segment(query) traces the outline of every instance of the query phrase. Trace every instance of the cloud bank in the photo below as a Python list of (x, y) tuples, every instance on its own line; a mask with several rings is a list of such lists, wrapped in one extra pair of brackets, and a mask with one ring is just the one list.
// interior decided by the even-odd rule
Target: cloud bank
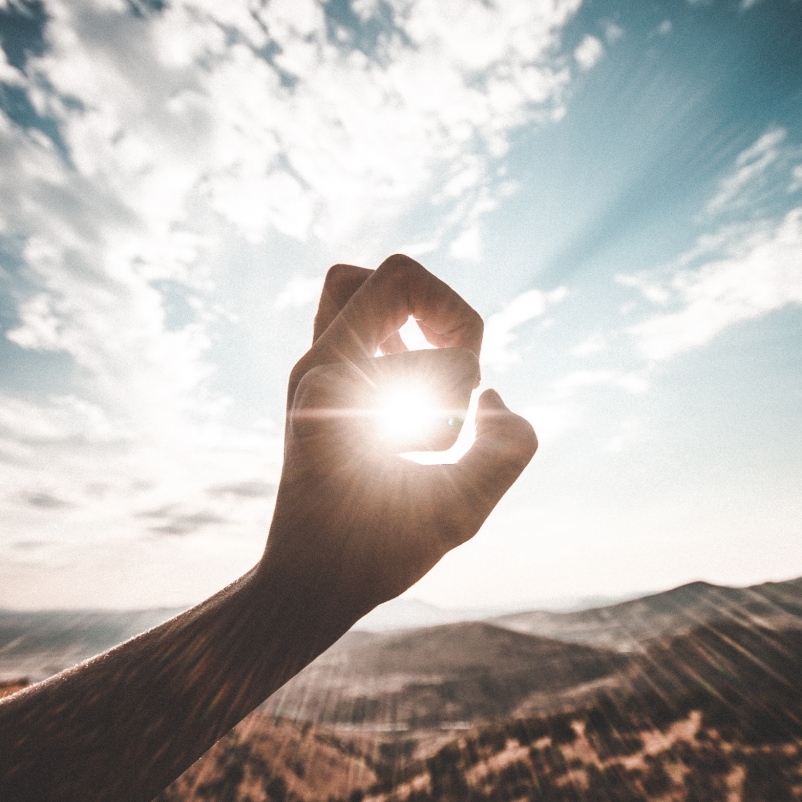
[[(571, 74), (571, 55), (561, 53), (561, 31), (579, 7), (579, 0), (502, 0), (498, 3), (410, 0), (323, 5), (312, 0), (273, 0), (269, 3), (176, 1), (157, 11), (115, 0), (49, 1), (31, 29), (40, 44), (5, 48), (0, 67), (5, 102), (0, 120), (0, 238), (3, 284), (12, 306), (3, 335), (12, 358), (21, 364), (47, 354), (67, 357), (67, 369), (46, 393), (0, 388), (0, 473), (7, 491), (0, 500), (18, 542), (37, 541), (37, 559), (70, 561), (70, 544), (125, 542), (161, 534), (252, 532), (250, 555), (263, 534), (281, 454), (277, 431), (232, 415), (236, 400), (210, 388), (217, 367), (210, 353), (223, 321), (235, 325), (237, 312), (223, 290), (233, 279), (223, 254), (232, 247), (261, 247), (281, 238), (331, 247), (391, 227), (417, 207), (431, 210), (417, 240), (448, 249), (455, 258), (476, 259), (481, 252), (480, 219), (510, 188), (502, 169), (512, 133), (523, 125), (557, 119), (562, 115)], [(308, 304), (320, 278), (288, 274), (273, 306), (278, 311)], [(142, 511), (166, 508), (182, 503), (149, 529)], [(511, 328), (499, 323), (500, 359)], [(4, 14), (29, 13), (27, 7), (4, 3)]]

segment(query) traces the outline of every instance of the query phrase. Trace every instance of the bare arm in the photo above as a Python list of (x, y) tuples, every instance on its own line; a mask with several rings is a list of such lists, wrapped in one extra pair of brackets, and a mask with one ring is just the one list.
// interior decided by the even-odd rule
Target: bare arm
[(479, 353), (482, 327), (478, 316), (448, 287), (406, 257), (391, 257), (376, 272), (341, 265), (329, 272), (315, 323), (315, 342), (290, 377), (284, 468), (264, 557), (254, 569), (220, 593), (177, 618), (94, 659), (0, 702), (0, 800), (150, 800), (234, 725), (342, 635), (356, 621), (376, 605), (399, 594), (420, 578), (450, 549), (472, 536), (533, 455), (537, 443), (530, 425), (507, 409), (491, 390), (480, 398), (476, 443), (457, 465), (420, 466), (390, 454), (363, 448), (352, 417), (336, 414), (347, 405), (349, 379), (333, 364), (372, 356), (381, 345), (387, 352), (401, 347), (396, 331), (413, 313), (433, 345), (467, 347)]

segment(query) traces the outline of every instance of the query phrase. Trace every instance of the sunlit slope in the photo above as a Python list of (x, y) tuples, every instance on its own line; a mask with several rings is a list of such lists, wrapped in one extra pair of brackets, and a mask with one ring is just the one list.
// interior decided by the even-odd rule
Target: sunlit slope
[(354, 788), (367, 788), (375, 785), (377, 779), (369, 757), (370, 751), (312, 726), (299, 727), (291, 722), (276, 721), (269, 717), (252, 715), (221, 740), (158, 798), (161, 802), (218, 801), (271, 800), (275, 802), (310, 802), (314, 800), (347, 799)]
[(784, 582), (762, 584), (746, 588), (731, 588), (703, 582), (694, 582), (663, 592), (605, 607), (566, 613), (535, 611), (502, 616), (494, 619), (494, 623), (517, 631), (590, 645), (626, 651), (640, 648), (644, 642), (688, 632), (701, 625), (723, 623), (729, 621), (790, 629), (802, 626), (802, 578)]

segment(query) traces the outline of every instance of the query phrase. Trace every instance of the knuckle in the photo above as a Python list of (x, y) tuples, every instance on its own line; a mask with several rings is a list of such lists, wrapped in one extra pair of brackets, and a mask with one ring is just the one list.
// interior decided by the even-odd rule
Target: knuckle
[(483, 336), (485, 325), (484, 321), (479, 313), (471, 307), (471, 327), (476, 333), (480, 340)]
[(354, 267), (348, 264), (338, 263), (329, 268), (326, 275), (324, 285), (327, 286), (338, 284), (345, 279), (352, 277), (354, 273)]
[(418, 262), (403, 254), (393, 254), (382, 262), (377, 272), (381, 273), (382, 278), (393, 283), (407, 281), (410, 277), (422, 272), (423, 268)]
[(290, 373), (289, 380), (289, 386), (297, 388), (302, 380), (309, 370), (309, 368), (304, 357), (295, 364)]
[(323, 373), (322, 366), (318, 366), (310, 369), (306, 370), (298, 376), (293, 406), (297, 408), (314, 408), (322, 403), (326, 388), (326, 384)]
[(347, 264), (339, 263), (330, 267), (326, 275), (324, 282), (324, 293), (334, 298), (338, 297), (344, 292), (348, 293), (348, 287), (353, 288), (364, 280), (365, 274), (369, 272), (362, 268)]

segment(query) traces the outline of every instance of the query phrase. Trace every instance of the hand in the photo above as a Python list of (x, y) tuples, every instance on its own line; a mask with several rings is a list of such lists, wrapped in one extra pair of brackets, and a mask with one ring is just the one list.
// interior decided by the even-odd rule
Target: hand
[(483, 325), (480, 317), (450, 288), (408, 257), (392, 256), (375, 271), (338, 264), (328, 272), (315, 322), (313, 346), (292, 370), (288, 393), (284, 464), (274, 518), (260, 570), (274, 588), (283, 587), (288, 603), (317, 629), (343, 631), (373, 607), (403, 592), (432, 568), (447, 551), (471, 538), (534, 454), (538, 443), (529, 422), (507, 410), (496, 391), (485, 391), (478, 402), (476, 442), (458, 464), (422, 466), (386, 451), (366, 449), (353, 417), (347, 414), (358, 380), (347, 364), (374, 356), (378, 348), (387, 353), (405, 349), (397, 331), (413, 314), (429, 342), (438, 347), (465, 347), (479, 355)]
[(528, 422), (508, 411), (494, 391), (484, 393), (479, 402), (476, 443), (457, 465), (421, 466), (387, 452), (365, 448), (346, 412), (354, 380), (349, 362), (404, 348), (397, 330), (413, 313), (429, 341), (437, 346), (461, 346), (480, 352), (482, 320), (458, 295), (412, 260), (392, 256), (376, 272), (340, 265), (329, 272), (315, 322), (315, 343), (293, 370), (289, 387), (284, 466), (273, 522), (263, 558), (255, 569), (196, 607), (98, 657), (0, 702), (0, 798), (25, 802), (43, 799), (64, 802), (80, 799), (146, 802), (173, 780), (221, 736), (332, 643), (364, 613), (412, 585), (450, 549), (471, 537), (534, 454), (537, 441)]

